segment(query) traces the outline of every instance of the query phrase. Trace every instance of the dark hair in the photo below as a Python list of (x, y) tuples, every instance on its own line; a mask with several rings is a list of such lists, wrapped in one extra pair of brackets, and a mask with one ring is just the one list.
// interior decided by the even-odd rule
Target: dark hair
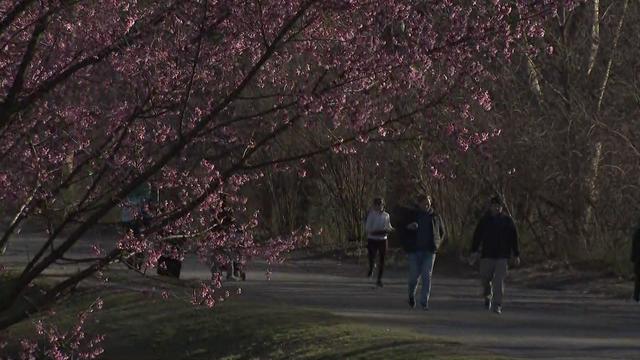
[(373, 199), (373, 205), (378, 206), (383, 205), (384, 203), (383, 199), (379, 197), (377, 197)]

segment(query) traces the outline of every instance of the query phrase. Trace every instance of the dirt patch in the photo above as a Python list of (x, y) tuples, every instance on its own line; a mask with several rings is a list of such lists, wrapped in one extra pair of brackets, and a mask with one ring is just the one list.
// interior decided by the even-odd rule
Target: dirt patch
[(516, 269), (510, 273), (510, 281), (522, 286), (551, 290), (563, 291), (567, 290), (582, 293), (599, 295), (611, 298), (622, 299), (631, 297), (633, 283), (631, 278), (617, 275), (605, 268), (600, 268), (596, 266), (590, 267), (586, 264), (572, 264), (555, 261), (548, 261), (542, 263)]

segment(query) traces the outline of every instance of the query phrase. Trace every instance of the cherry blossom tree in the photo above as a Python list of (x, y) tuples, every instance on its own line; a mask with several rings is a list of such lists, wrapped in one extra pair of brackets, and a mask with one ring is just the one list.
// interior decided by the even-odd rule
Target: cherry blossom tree
[[(0, 329), (8, 326), (66, 295), (77, 283), (132, 253), (145, 253), (149, 265), (155, 266), (160, 255), (181, 256), (186, 252), (198, 253), (203, 259), (222, 248), (232, 247), (247, 254), (259, 253), (274, 261), (310, 234), (308, 228), (261, 243), (252, 236), (258, 216), (247, 212), (241, 188), (261, 177), (263, 169), (281, 166), (297, 167), (300, 160), (328, 151), (351, 153), (353, 143), (400, 135), (409, 127), (427, 132), (439, 125), (438, 114), (446, 113), (457, 119), (450, 127), (464, 129), (470, 103), (489, 110), (492, 102), (481, 83), (491, 79), (490, 64), (511, 57), (517, 38), (541, 35), (544, 18), (554, 15), (558, 5), (553, 1), (390, 0), (386, 1), (333, 0), (257, 0), (253, 1), (199, 0), (160, 1), (128, 0), (117, 1), (1, 0), (0, 11), (0, 202), (13, 213), (0, 238), (0, 249), (5, 247), (20, 226), (31, 219), (47, 219), (47, 240), (10, 285), (8, 295), (0, 301)], [(112, 209), (127, 206), (127, 195), (146, 185), (166, 195), (157, 203), (146, 205), (144, 222), (139, 214), (140, 231), (126, 233), (112, 249), (96, 249), (95, 258), (82, 260), (83, 268), (27, 302), (21, 301), (33, 283), (51, 266), (64, 257)], [(279, 138), (310, 130), (317, 134), (311, 148), (285, 155), (273, 150)], [(167, 238), (179, 238), (183, 244), (177, 249), (168, 245)], [(461, 137), (460, 148), (469, 146)]]

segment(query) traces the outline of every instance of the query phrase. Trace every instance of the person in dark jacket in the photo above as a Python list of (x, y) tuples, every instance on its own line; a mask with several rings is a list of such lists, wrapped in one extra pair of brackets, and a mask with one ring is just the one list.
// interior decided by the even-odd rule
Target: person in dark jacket
[(422, 285), (419, 300), (421, 306), (423, 310), (429, 310), (429, 300), (431, 288), (431, 278), (437, 250), (441, 244), (445, 236), (445, 231), (443, 222), (441, 218), (434, 210), (432, 206), (432, 198), (427, 195), (420, 195), (414, 209), (409, 215), (412, 221), (404, 225), (401, 240), (408, 257), (409, 270), (408, 281), (408, 285), (409, 305), (413, 308), (416, 304), (415, 297), (419, 279), (421, 279)]
[(502, 304), (504, 289), (504, 283), (508, 270), (508, 262), (511, 257), (516, 257), (514, 262), (516, 266), (520, 264), (517, 229), (512, 218), (507, 214), (503, 212), (503, 201), (498, 195), (490, 199), (489, 210), (480, 220), (475, 230), (471, 250), (476, 259), (480, 250), (480, 274), (482, 282), (485, 307), (492, 310), (499, 315), (502, 311)]
[(633, 300), (640, 303), (640, 224), (639, 224), (635, 231), (632, 238), (631, 260), (634, 264), (635, 282), (633, 297)]

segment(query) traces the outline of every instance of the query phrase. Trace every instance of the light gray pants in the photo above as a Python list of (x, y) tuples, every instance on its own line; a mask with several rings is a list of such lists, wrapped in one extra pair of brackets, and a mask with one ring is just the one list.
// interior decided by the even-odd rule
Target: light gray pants
[(504, 283), (508, 270), (508, 259), (500, 259), (482, 258), (480, 264), (480, 272), (483, 289), (483, 296), (487, 299), (492, 299), (493, 305), (502, 305), (504, 289)]

